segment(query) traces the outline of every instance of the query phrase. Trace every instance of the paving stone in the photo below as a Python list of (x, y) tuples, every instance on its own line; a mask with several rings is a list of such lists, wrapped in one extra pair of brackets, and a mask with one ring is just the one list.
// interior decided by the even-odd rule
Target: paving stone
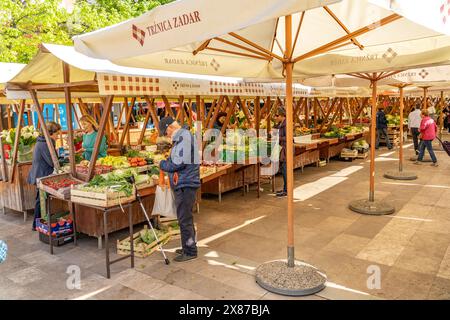
[(427, 298), (433, 283), (435, 276), (410, 271), (396, 267), (392, 267), (386, 276), (382, 280), (380, 293), (377, 295), (385, 299), (408, 299), (421, 300)]
[(437, 276), (438, 275), (440, 277), (445, 278), (450, 280), (450, 246), (448, 246), (440, 265)]
[(445, 278), (437, 277), (436, 276), (429, 292), (428, 299), (437, 300), (450, 300), (450, 280)]
[(393, 266), (404, 269), (420, 273), (435, 275), (438, 271), (442, 260), (442, 256), (440, 257), (433, 256), (432, 254), (428, 254), (428, 252), (414, 247), (407, 246), (402, 252)]
[(327, 245), (323, 248), (326, 250), (342, 253), (347, 255), (351, 257), (355, 257), (361, 250), (367, 246), (370, 241), (369, 239), (362, 237), (355, 236), (346, 234), (340, 234), (335, 238)]
[(34, 267), (28, 267), (30, 268), (23, 269), (19, 271), (12, 273), (7, 276), (7, 278), (20, 285), (26, 285), (30, 283), (38, 281), (46, 275), (45, 273)]
[(89, 298), (89, 300), (150, 300), (151, 298), (146, 295), (142, 293), (120, 284), (117, 284)]

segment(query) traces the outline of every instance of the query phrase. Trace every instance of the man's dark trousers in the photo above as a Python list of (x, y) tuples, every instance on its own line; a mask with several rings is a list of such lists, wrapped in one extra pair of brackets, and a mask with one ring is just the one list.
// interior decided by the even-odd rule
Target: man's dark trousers
[(284, 161), (280, 161), (280, 170), (282, 174), (283, 180), (283, 192), (287, 192), (287, 163)]
[(411, 128), (411, 131), (414, 145), (414, 149), (416, 153), (417, 155), (419, 151), (419, 141), (418, 137), (420, 134), (419, 128)]
[(196, 196), (197, 188), (192, 188), (186, 187), (174, 191), (176, 208), (177, 210), (177, 216), (180, 228), (181, 238), (183, 253), (187, 255), (193, 256), (197, 256), (196, 236), (194, 227), (192, 210), (195, 202)]

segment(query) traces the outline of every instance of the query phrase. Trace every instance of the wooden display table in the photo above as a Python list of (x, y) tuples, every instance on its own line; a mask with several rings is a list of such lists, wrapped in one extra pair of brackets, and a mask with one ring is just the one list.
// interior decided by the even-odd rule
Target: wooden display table
[[(36, 193), (37, 191), (36, 186), (27, 183), (27, 178), (30, 171), (32, 163), (30, 162), (23, 163), (18, 163), (16, 169), (14, 183), (2, 181), (0, 183), (0, 207), (6, 215), (5, 207), (6, 208), (16, 211), (22, 212), (24, 220), (25, 222), (27, 218), (27, 210), (34, 210), (35, 206)], [(11, 177), (11, 165), (7, 164), (6, 166), (8, 177)]]
[[(77, 218), (77, 231), (98, 238), (98, 246), (100, 250), (102, 247), (102, 238), (105, 234), (104, 217), (104, 211), (97, 208), (98, 207), (87, 206), (80, 204), (74, 204)], [(108, 222), (107, 229), (109, 233), (124, 229), (130, 226), (128, 216), (124, 214), (118, 205), (115, 210), (108, 210)], [(156, 185), (139, 191), (142, 197), (142, 201), (150, 216), (151, 215), (153, 208), (155, 197)], [(130, 205), (132, 224), (138, 224), (146, 221), (145, 216), (140, 207), (139, 203), (135, 201)], [(159, 224), (159, 216), (154, 216), (157, 220), (157, 224)]]
[(315, 140), (308, 143), (299, 143), (294, 144), (296, 149), (294, 159), (294, 169), (301, 168), (303, 172), (303, 167), (311, 164), (315, 164), (318, 166), (320, 159), (320, 153), (318, 147), (318, 142)]
[[(204, 193), (218, 195), (219, 202), (221, 202), (222, 193), (240, 188), (244, 188), (244, 193), (247, 185), (259, 182), (259, 176), (258, 171), (260, 167), (259, 163), (255, 164), (253, 163), (246, 163), (242, 164), (232, 164), (227, 169), (218, 171), (217, 173), (203, 179), (202, 180), (201, 192)], [(259, 183), (258, 185), (258, 195), (259, 193)]]

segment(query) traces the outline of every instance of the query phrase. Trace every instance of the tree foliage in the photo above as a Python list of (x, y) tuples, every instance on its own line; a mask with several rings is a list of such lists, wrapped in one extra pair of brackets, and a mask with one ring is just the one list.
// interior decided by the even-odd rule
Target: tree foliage
[(71, 45), (73, 36), (108, 26), (137, 16), (159, 5), (168, 3), (174, 0), (76, 0), (72, 12), (68, 12), (61, 4), (61, 0), (0, 0), (0, 61), (26, 63), (36, 54), (40, 43), (49, 43)]

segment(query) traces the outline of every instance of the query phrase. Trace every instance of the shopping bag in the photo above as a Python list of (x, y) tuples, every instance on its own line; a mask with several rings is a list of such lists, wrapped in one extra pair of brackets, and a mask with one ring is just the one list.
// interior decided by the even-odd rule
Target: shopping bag
[(450, 157), (450, 142), (448, 141), (443, 141), (439, 138), (437, 137), (438, 140), (441, 144), (443, 148)]
[(170, 218), (177, 218), (175, 200), (174, 195), (171, 189), (167, 187), (158, 185), (156, 188), (154, 205), (152, 215), (159, 215)]

